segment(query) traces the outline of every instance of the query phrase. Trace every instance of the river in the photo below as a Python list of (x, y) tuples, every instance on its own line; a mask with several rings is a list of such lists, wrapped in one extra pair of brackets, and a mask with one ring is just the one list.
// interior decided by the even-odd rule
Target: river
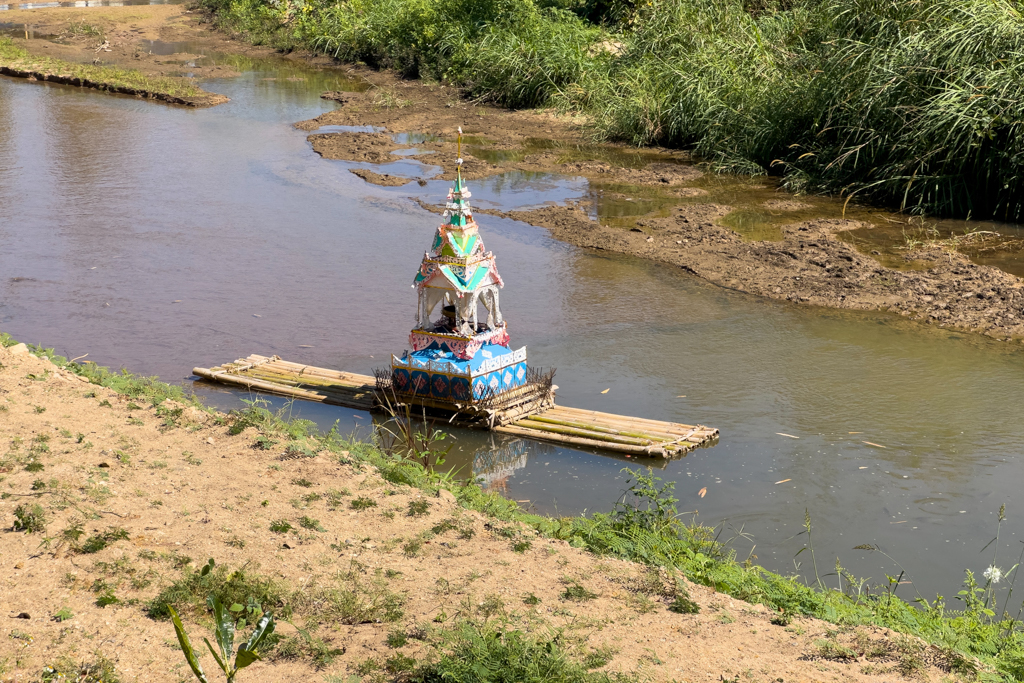
[[(676, 462), (655, 462), (657, 475), (675, 483), (680, 507), (733, 538), (741, 560), (752, 551), (766, 568), (813, 576), (801, 532), (808, 511), (820, 575), (832, 571), (837, 556), (853, 573), (878, 582), (902, 571), (882, 555), (853, 547), (874, 543), (906, 568), (901, 595), (955, 595), (966, 567), (980, 574), (992, 561), (998, 507), (1008, 504), (996, 562), (1006, 570), (1021, 550), (1017, 485), (1024, 475), (1023, 363), (1020, 346), (918, 325), (892, 316), (805, 308), (730, 292), (663, 265), (576, 249), (552, 240), (542, 228), (479, 214), (482, 234), (506, 282), (502, 302), (514, 344), (528, 346), (532, 364), (558, 368), (559, 401), (566, 405), (718, 427), (722, 441)], [(230, 96), (231, 103), (205, 110), (189, 110), (65, 87), (0, 78), (0, 329), (23, 341), (53, 345), (59, 353), (187, 384), (193, 365), (211, 366), (256, 352), (365, 374), (404, 349), (417, 302), (410, 283), (439, 219), (409, 199), (442, 202), (449, 184), (437, 180), (390, 189), (367, 184), (348, 170), (361, 165), (321, 160), (292, 124), (332, 108), (318, 93), (360, 87), (336, 74), (313, 71), (284, 60), (247, 60), (241, 77), (205, 82), (204, 88)], [(621, 468), (639, 461), (458, 431), (449, 464), (484, 476), (492, 487), (544, 514), (609, 511), (622, 490)], [(585, 179), (514, 173), (471, 184), (477, 206), (509, 210), (588, 196)], [(327, 406), (295, 403), (292, 412), (366, 435), (369, 415)], [(236, 407), (247, 394), (199, 386), (197, 391), (215, 406)], [(429, 178), (431, 169), (397, 157), (386, 173)]]

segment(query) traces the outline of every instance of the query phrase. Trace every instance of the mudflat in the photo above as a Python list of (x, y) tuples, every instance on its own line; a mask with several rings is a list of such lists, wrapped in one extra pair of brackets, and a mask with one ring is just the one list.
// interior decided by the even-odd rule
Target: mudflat
[[(455, 171), (457, 128), (464, 129), (463, 176), (471, 180), (516, 170), (580, 176), (608, 188), (619, 196), (655, 189), (663, 201), (650, 213), (611, 225), (593, 218), (588, 202), (523, 211), (497, 212), (477, 209), (477, 213), (494, 213), (549, 229), (555, 238), (585, 248), (618, 252), (679, 267), (721, 286), (764, 297), (833, 308), (890, 311), (924, 323), (982, 333), (998, 339), (1024, 340), (1024, 285), (1018, 277), (992, 266), (977, 264), (948, 241), (932, 240), (908, 247), (886, 262), (842, 239), (842, 233), (872, 227), (866, 221), (833, 216), (805, 219), (810, 205), (783, 193), (763, 203), (764, 209), (783, 216), (777, 240), (748, 240), (721, 220), (735, 208), (721, 203), (700, 203), (706, 172), (683, 152), (661, 149), (638, 150), (616, 145), (594, 145), (586, 136), (585, 124), (547, 111), (509, 111), (461, 99), (456, 91), (440, 85), (399, 80), (385, 73), (368, 73), (375, 87), (365, 92), (334, 94), (340, 108), (295, 126), (309, 131), (312, 148), (325, 158), (370, 163), (395, 161), (394, 152), (442, 168), (441, 178), (450, 179)], [(376, 132), (312, 132), (326, 125), (375, 126)], [(415, 142), (398, 143), (393, 134), (416, 134)], [(615, 163), (615, 157), (632, 155), (633, 166)], [(381, 178), (358, 172), (366, 181), (382, 184)], [(800, 213), (801, 219), (785, 222), (786, 212)], [(675, 207), (664, 199), (680, 198)]]

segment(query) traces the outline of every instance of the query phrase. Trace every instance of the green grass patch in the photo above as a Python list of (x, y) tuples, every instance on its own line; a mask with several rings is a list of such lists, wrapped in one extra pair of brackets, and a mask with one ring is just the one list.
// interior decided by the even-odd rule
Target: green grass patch
[(0, 38), (0, 65), (14, 70), (63, 76), (82, 81), (89, 81), (111, 90), (127, 89), (156, 94), (162, 94), (183, 98), (201, 98), (209, 95), (193, 83), (189, 78), (149, 77), (136, 70), (76, 63), (43, 56), (34, 56), (18, 46), (9, 38)]
[(577, 661), (559, 644), (558, 638), (549, 639), (537, 638), (514, 629), (503, 630), (498, 627), (462, 621), (452, 628), (436, 632), (433, 644), (439, 651), (434, 661), (420, 666), (412, 672), (411, 679), (428, 683), (440, 683), (444, 681), (459, 681), (463, 683), (602, 683), (636, 681), (636, 676), (588, 671), (585, 664)]

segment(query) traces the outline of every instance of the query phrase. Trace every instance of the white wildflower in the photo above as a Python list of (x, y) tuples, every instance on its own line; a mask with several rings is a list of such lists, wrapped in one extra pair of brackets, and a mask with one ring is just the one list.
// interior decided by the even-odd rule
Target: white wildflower
[(1002, 577), (1002, 571), (999, 567), (991, 566), (984, 571), (983, 575), (985, 579), (989, 581), (993, 584), (998, 584)]

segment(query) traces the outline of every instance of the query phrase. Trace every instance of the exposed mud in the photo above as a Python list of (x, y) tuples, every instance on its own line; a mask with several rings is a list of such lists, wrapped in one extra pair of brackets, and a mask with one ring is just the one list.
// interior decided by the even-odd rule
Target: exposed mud
[[(386, 74), (378, 75), (376, 88), (366, 92), (326, 94), (342, 103), (339, 109), (296, 125), (310, 132), (323, 125), (375, 126), (384, 131), (373, 133), (314, 133), (309, 138), (315, 150), (325, 158), (382, 163), (396, 160), (395, 152), (443, 169), (443, 178), (453, 177), (457, 155), (455, 140), (459, 125), (467, 134), (462, 152), (464, 177), (471, 179), (516, 170), (583, 176), (604, 186), (607, 199), (619, 197), (614, 187), (655, 188), (682, 201), (672, 209), (639, 217), (630, 228), (610, 227), (591, 220), (582, 206), (552, 206), (530, 211), (487, 211), (549, 229), (554, 237), (581, 247), (619, 252), (679, 266), (716, 284), (756, 295), (833, 308), (892, 311), (923, 322), (984, 333), (1000, 339), (1024, 337), (1022, 280), (991, 266), (976, 265), (957, 251), (936, 248), (903, 252), (901, 268), (892, 268), (837, 237), (838, 233), (867, 226), (862, 221), (822, 218), (781, 226), (781, 241), (747, 241), (720, 220), (733, 209), (723, 204), (694, 204), (692, 199), (708, 193), (697, 185), (704, 174), (681, 154), (652, 149), (650, 161), (638, 169), (595, 158), (576, 158), (587, 143), (573, 122), (546, 112), (507, 112), (464, 102), (452, 89), (391, 80)], [(786, 196), (764, 202), (764, 208), (777, 213), (807, 211), (812, 205)], [(548, 135), (557, 149), (536, 150), (535, 138)], [(501, 158), (500, 151), (511, 151), (497, 164), (474, 155)]]
[(776, 200), (769, 200), (763, 204), (766, 208), (777, 211), (800, 211), (812, 208), (811, 205), (796, 200), (786, 199), (780, 199)]
[(393, 176), (389, 174), (379, 174), (367, 169), (352, 169), (350, 172), (368, 182), (376, 185), (388, 187), (401, 186), (405, 185), (413, 181), (413, 179), (399, 176)]
[(864, 226), (858, 220), (820, 219), (783, 226), (782, 241), (745, 242), (736, 232), (717, 223), (731, 208), (710, 203), (676, 207), (670, 217), (642, 219), (629, 231), (605, 227), (590, 219), (581, 206), (547, 207), (532, 211), (512, 211), (501, 215), (550, 229), (554, 237), (578, 246), (620, 252), (675, 265), (721, 286), (766, 297), (834, 308), (891, 311), (921, 321), (983, 333), (1001, 339), (1024, 337), (1024, 283), (1018, 278), (995, 268), (974, 264), (964, 255), (941, 249), (918, 250), (905, 256), (918, 269), (898, 270), (885, 267), (837, 237), (839, 233)]
[[(19, 31), (10, 33), (17, 44), (35, 55), (55, 58), (68, 61), (134, 69), (150, 77), (175, 77), (187, 74), (198, 79), (237, 76), (237, 70), (225, 65), (204, 65), (196, 63), (206, 50), (256, 55), (274, 53), (270, 49), (253, 47), (230, 39), (203, 22), (203, 15), (189, 10), (187, 6), (166, 4), (116, 7), (76, 8), (49, 8), (4, 11), (0, 20), (4, 23), (24, 26), (24, 35)], [(169, 55), (154, 54), (146, 45), (151, 41), (195, 43), (196, 54), (180, 53)]]

